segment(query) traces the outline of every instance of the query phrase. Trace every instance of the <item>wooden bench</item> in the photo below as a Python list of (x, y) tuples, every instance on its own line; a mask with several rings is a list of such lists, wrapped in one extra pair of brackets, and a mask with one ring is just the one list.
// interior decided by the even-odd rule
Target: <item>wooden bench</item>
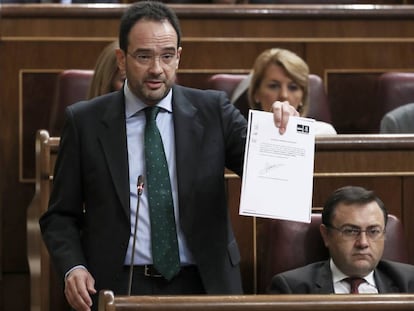
[[(314, 179), (313, 206), (321, 207), (329, 194), (338, 187), (348, 184), (361, 185), (376, 191), (383, 200), (389, 211), (403, 221), (405, 237), (414, 236), (414, 210), (412, 206), (414, 202), (414, 147), (414, 135), (337, 135), (333, 136), (317, 137), (316, 144)], [(38, 130), (36, 138), (36, 189), (34, 197), (28, 209), (27, 225), (28, 241), (28, 257), (30, 268), (32, 305), (39, 306), (41, 311), (61, 310), (65, 304), (61, 280), (57, 280), (39, 232), (38, 220), (41, 214), (47, 209), (53, 175), (53, 169), (58, 149), (59, 137), (49, 137), (49, 133), (44, 130)], [(226, 182), (229, 207), (234, 231), (240, 248), (242, 258), (241, 267), (245, 294), (253, 294), (257, 292), (257, 264), (259, 252), (256, 252), (257, 242), (261, 239), (259, 227), (265, 219), (238, 216), (240, 189), (240, 178), (230, 173), (226, 177)], [(414, 264), (414, 243), (408, 244), (409, 261)]]
[(54, 167), (60, 139), (59, 137), (50, 137), (48, 131), (44, 130), (39, 130), (36, 134), (35, 152), (36, 158), (36, 173), (35, 194), (28, 208), (27, 217), (27, 248), (30, 273), (31, 310), (53, 311), (58, 310), (57, 306), (65, 306), (65, 301), (63, 298), (63, 288), (62, 283), (57, 280), (49, 259), (49, 255), (41, 237), (40, 228), (38, 223), (40, 216), (47, 208), (52, 185)]
[(116, 296), (110, 291), (101, 291), (99, 298), (99, 311), (181, 311), (268, 311), (272, 310), (283, 311), (322, 311), (326, 310), (333, 311), (391, 311), (414, 310), (414, 294), (375, 294), (353, 295), (267, 295), (201, 296)]

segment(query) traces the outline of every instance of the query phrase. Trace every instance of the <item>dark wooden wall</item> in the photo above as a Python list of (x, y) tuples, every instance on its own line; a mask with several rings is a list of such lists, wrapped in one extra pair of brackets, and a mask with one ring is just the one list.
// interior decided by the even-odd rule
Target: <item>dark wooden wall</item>
[[(205, 76), (218, 72), (248, 72), (256, 56), (264, 49), (277, 46), (291, 49), (303, 57), (308, 63), (312, 72), (324, 78), (333, 114), (333, 124), (340, 133), (375, 133), (378, 129), (379, 120), (383, 113), (376, 105), (375, 95), (376, 77), (384, 71), (414, 71), (414, 5), (347, 6), (343, 5), (308, 6), (270, 5), (222, 5), (218, 6), (200, 5), (172, 5), (181, 20), (183, 31), (183, 50), (179, 75), (181, 83), (191, 86), (205, 87)], [(57, 73), (66, 68), (92, 69), (97, 56), (104, 46), (117, 37), (119, 18), (127, 5), (35, 5), (0, 5), (0, 140), (1, 144), (0, 161), (0, 216), (0, 310), (29, 310), (29, 278), (26, 245), (26, 211), (34, 192), (34, 151), (35, 131), (40, 128), (48, 128), (48, 120), (54, 96), (54, 88)]]

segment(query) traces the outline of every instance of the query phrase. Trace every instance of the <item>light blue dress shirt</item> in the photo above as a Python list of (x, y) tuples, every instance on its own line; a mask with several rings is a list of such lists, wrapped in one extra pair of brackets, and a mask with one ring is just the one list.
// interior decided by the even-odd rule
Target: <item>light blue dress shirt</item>
[[(144, 135), (146, 119), (144, 110), (147, 106), (131, 92), (126, 82), (124, 85), (126, 112), (126, 126), (129, 168), (130, 186), (130, 205), (131, 233), (127, 253), (125, 259), (125, 264), (130, 266), (132, 254), (133, 237), (136, 215), (138, 194), (137, 196), (137, 180), (140, 174), (144, 177), (144, 189), (139, 201), (139, 213), (134, 260), (134, 265), (152, 264), (151, 239), (151, 232), (148, 203), (148, 193), (145, 185), (146, 177), (144, 149)], [(172, 110), (172, 89), (167, 96), (156, 105), (162, 108), (158, 114), (156, 122), (162, 138), (168, 164), (172, 190), (175, 216), (177, 229), (180, 259), (182, 265), (194, 264), (194, 261), (188, 247), (179, 223), (179, 213), (178, 194), (175, 149), (174, 130)]]

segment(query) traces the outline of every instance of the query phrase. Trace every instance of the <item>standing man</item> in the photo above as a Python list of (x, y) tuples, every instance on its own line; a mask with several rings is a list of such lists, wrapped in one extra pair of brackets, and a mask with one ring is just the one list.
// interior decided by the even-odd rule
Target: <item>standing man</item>
[(403, 292), (414, 293), (414, 266), (380, 259), (383, 254), (386, 231), (385, 231), (388, 215), (383, 203), (374, 193), (361, 187), (348, 186), (336, 190), (326, 202), (322, 214), (322, 222), (320, 230), (324, 242), (330, 253), (330, 260), (310, 264), (300, 268), (281, 273), (273, 277), (270, 288), (270, 293), (274, 294), (281, 293), (286, 294), (371, 293), (398, 293)]
[[(126, 81), (122, 90), (72, 105), (66, 109), (66, 123), (62, 133), (59, 153), (55, 168), (54, 183), (48, 210), (40, 219), (42, 234), (52, 259), (65, 281), (65, 295), (70, 305), (78, 311), (97, 309), (97, 292), (102, 289), (112, 289), (116, 295), (127, 294), (131, 287), (131, 294), (242, 294), (242, 286), (239, 266), (240, 253), (232, 231), (227, 209), (224, 182), (225, 167), (241, 175), (246, 135), (247, 120), (230, 103), (223, 92), (190, 89), (174, 84), (181, 55), (181, 32), (177, 17), (165, 4), (152, 1), (143, 1), (130, 5), (121, 19), (119, 37), (120, 49), (116, 51), (119, 69), (126, 73)], [(275, 123), (281, 133), (285, 131), (289, 116), (298, 114), (289, 104), (276, 102), (273, 108)], [(141, 181), (144, 176), (144, 191), (138, 195), (137, 180)], [(133, 283), (129, 286), (129, 271), (131, 262), (133, 266)], [(156, 208), (167, 207), (164, 211), (152, 212)], [(158, 128), (163, 142), (158, 143)], [(138, 219), (136, 236), (134, 220)], [(156, 242), (161, 234), (162, 241)], [(169, 218), (168, 225), (163, 221)]]

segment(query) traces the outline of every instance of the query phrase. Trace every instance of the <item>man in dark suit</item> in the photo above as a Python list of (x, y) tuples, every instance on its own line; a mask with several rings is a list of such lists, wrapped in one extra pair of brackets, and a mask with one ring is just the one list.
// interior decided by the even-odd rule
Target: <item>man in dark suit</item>
[[(61, 137), (61, 143), (54, 174), (54, 183), (48, 210), (40, 219), (42, 234), (52, 259), (65, 281), (65, 295), (71, 306), (77, 310), (97, 309), (96, 294), (100, 289), (112, 289), (116, 295), (125, 294), (131, 289), (131, 294), (242, 294), (242, 288), (239, 265), (240, 259), (239, 250), (233, 234), (227, 209), (224, 182), (225, 167), (241, 175), (246, 135), (247, 120), (229, 102), (224, 92), (195, 90), (174, 84), (181, 54), (181, 33), (177, 17), (167, 6), (155, 1), (143, 1), (131, 5), (122, 16), (119, 37), (120, 49), (116, 51), (119, 69), (127, 74), (123, 90), (75, 104), (66, 109), (66, 121)], [(144, 175), (144, 185), (148, 172), (145, 164), (144, 145), (145, 114), (153, 106), (161, 107), (156, 120), (162, 139), (168, 165), (179, 252), (180, 269), (171, 277), (164, 277), (153, 265), (150, 208), (147, 185), (141, 195), (137, 190), (137, 178)], [(275, 124), (283, 135), (290, 115), (299, 115), (288, 103), (276, 102), (273, 106)], [(133, 264), (133, 282), (129, 284), (129, 263)], [(135, 219), (138, 219), (137, 235), (134, 230)], [(136, 235), (136, 248), (132, 246)]]
[(355, 291), (362, 293), (385, 293), (414, 292), (414, 266), (396, 262), (381, 260), (384, 248), (385, 228), (388, 215), (383, 203), (373, 192), (360, 187), (347, 186), (336, 190), (327, 201), (324, 207), (320, 229), (324, 242), (330, 253), (330, 260), (310, 264), (304, 267), (284, 272), (274, 276), (268, 292), (274, 294), (280, 293), (287, 294), (317, 294), (350, 293), (352, 289), (349, 279), (358, 279), (360, 284)]
[(398, 107), (390, 111), (384, 115), (381, 121), (380, 126), (380, 133), (384, 134), (407, 133), (414, 133), (414, 103), (410, 103)]

